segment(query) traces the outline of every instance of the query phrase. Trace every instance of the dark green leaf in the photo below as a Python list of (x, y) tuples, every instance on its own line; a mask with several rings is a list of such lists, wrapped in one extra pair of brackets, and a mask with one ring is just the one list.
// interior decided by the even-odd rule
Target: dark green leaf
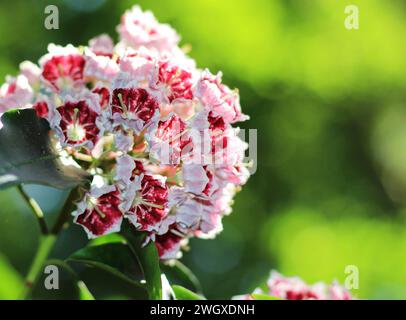
[(52, 145), (50, 137), (50, 129), (47, 121), (37, 117), (34, 109), (25, 109), (23, 110), (12, 110), (3, 114), (1, 120), (4, 126), (0, 131), (0, 188), (4, 188), (23, 183), (27, 183), (40, 184), (62, 189), (72, 188), (84, 181), (88, 177), (86, 172), (72, 166), (66, 166), (62, 164)]
[(110, 244), (106, 244), (86, 247), (72, 254), (67, 260), (69, 262), (81, 263), (91, 267), (98, 268), (108, 272), (126, 281), (139, 287), (145, 287), (141, 284), (142, 276), (141, 269), (128, 246), (126, 244), (118, 243), (112, 243)]
[(65, 261), (56, 259), (52, 259), (47, 262), (48, 265), (55, 265), (63, 268), (69, 273), (76, 285), (76, 286), (78, 293), (78, 298), (81, 300), (95, 300), (94, 296), (92, 294), (87, 287), (85, 283), (81, 280), (79, 278), (77, 274)]
[(177, 300), (205, 300), (205, 298), (185, 288), (181, 286), (175, 285), (173, 285), (172, 288), (175, 294)]
[(153, 242), (151, 242), (147, 245), (143, 245), (145, 237), (145, 234), (138, 231), (131, 227), (131, 229), (125, 230), (123, 232), (124, 236), (127, 240), (129, 245), (138, 259), (142, 268), (145, 277), (149, 298), (152, 300), (158, 300), (162, 299), (162, 294), (161, 273), (159, 263), (159, 258), (157, 250)]

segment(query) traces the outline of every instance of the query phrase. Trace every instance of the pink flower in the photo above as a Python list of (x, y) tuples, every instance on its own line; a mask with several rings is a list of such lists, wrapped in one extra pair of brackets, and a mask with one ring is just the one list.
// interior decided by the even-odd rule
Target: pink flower
[(180, 67), (170, 63), (169, 61), (159, 62), (159, 74), (157, 84), (158, 88), (163, 91), (168, 102), (172, 102), (177, 99), (191, 100), (193, 96), (191, 88), (192, 88), (192, 74), (189, 72), (180, 68)]
[(61, 139), (63, 136), (61, 130), (60, 131), (61, 116), (57, 109), (58, 106), (55, 104), (55, 100), (53, 96), (38, 94), (35, 104), (33, 105), (33, 109), (35, 110), (38, 117), (45, 118), (49, 123), (51, 128), (55, 130), (56, 128), (56, 133), (60, 135)]
[(202, 194), (206, 190), (207, 190), (210, 182), (210, 178), (207, 173), (204, 166), (196, 164), (185, 164), (182, 169), (183, 179), (186, 192), (189, 192), (198, 195)]
[[(159, 23), (150, 11), (144, 12), (137, 5), (124, 14), (118, 27), (120, 42), (115, 44), (108, 35), (102, 35), (90, 40), (87, 47), (49, 45), (47, 54), (40, 59), (39, 67), (30, 62), (20, 64), (21, 75), (10, 79), (0, 88), (0, 114), (11, 108), (33, 108), (38, 116), (48, 120), (53, 138), (58, 138), (56, 148), (66, 163), (81, 167), (93, 176), (93, 184), (77, 207), (74, 221), (83, 227), (91, 238), (118, 231), (124, 217), (139, 230), (148, 233), (147, 241), (154, 241), (162, 260), (179, 258), (185, 243), (192, 237), (211, 238), (223, 230), (222, 218), (231, 213), (232, 200), (239, 187), (247, 181), (249, 173), (244, 162), (247, 145), (238, 136), (238, 130), (231, 125), (248, 118), (241, 112), (238, 91), (230, 89), (222, 83), (221, 74), (215, 75), (197, 68), (195, 62), (178, 46), (179, 36), (170, 26)], [(335, 297), (345, 296), (337, 286), (330, 290)]]
[(200, 196), (186, 192), (183, 188), (173, 187), (169, 191), (169, 205), (172, 209), (171, 214), (167, 219), (171, 218), (172, 220), (184, 234), (194, 235), (201, 238), (209, 238), (214, 236), (222, 230), (221, 217), (222, 213), (215, 200), (216, 196), (211, 199), (205, 196)]
[(41, 69), (36, 65), (29, 61), (25, 61), (20, 64), (20, 69), (21, 75), (25, 76), (27, 79), (31, 87), (35, 87), (36, 88), (40, 85)]
[(345, 288), (338, 284), (339, 283), (334, 282), (328, 289), (328, 293), (331, 300), (351, 300), (353, 299), (351, 295)]
[(42, 76), (55, 90), (59, 90), (73, 87), (79, 85), (83, 85), (83, 78), (85, 63), (85, 59), (74, 46), (68, 46), (65, 48), (53, 45), (49, 45), (49, 53), (39, 60), (42, 67)]
[(122, 17), (121, 23), (117, 28), (118, 33), (119, 31), (121, 41), (125, 42), (129, 46), (131, 46), (136, 49), (143, 47), (160, 51), (170, 51), (175, 47), (176, 47), (179, 41), (179, 37), (173, 29), (168, 25), (158, 23), (151, 11), (147, 11), (143, 12), (139, 6), (135, 6), (130, 10), (126, 11)]
[(208, 70), (204, 70), (194, 89), (194, 95), (199, 98), (204, 106), (211, 112), (213, 117), (223, 117), (224, 121), (231, 123), (247, 120), (249, 118), (242, 114), (240, 105), (238, 92), (230, 90), (227, 86), (221, 83), (222, 74), (220, 73), (215, 76), (211, 74)]
[(111, 81), (118, 75), (119, 71), (119, 66), (116, 60), (108, 55), (98, 55), (90, 50), (85, 50), (85, 57), (84, 55), (85, 63), (85, 67), (83, 71), (83, 77), (88, 81), (96, 81), (107, 82)]
[(238, 190), (238, 186), (232, 183), (228, 183), (225, 187), (219, 189), (213, 197), (213, 201), (214, 212), (221, 216), (228, 215), (232, 212), (232, 207), (233, 199)]
[(179, 116), (182, 120), (186, 121), (191, 118), (192, 118), (195, 113), (195, 104), (196, 102), (192, 100), (174, 100), (171, 104), (167, 104), (162, 107), (161, 108), (161, 116), (165, 117), (164, 116), (168, 115), (172, 112)]
[(84, 198), (78, 205), (78, 210), (74, 212), (75, 218), (74, 220), (76, 224), (82, 225), (90, 238), (92, 238), (119, 231), (122, 221), (123, 215), (119, 208), (120, 200), (120, 194), (116, 186), (104, 186), (99, 188), (95, 187)]
[(138, 176), (146, 172), (146, 171), (142, 162), (134, 159), (134, 158), (128, 155), (124, 155), (116, 159), (117, 163), (115, 179), (118, 183), (123, 185), (124, 187), (128, 187), (135, 179)]
[(158, 78), (158, 67), (156, 63), (152, 60), (147, 57), (141, 55), (135, 54), (137, 55), (123, 56), (120, 60), (120, 72), (118, 76), (114, 79), (113, 86), (114, 89), (119, 88), (134, 88), (143, 89), (147, 90), (150, 94), (154, 94), (155, 98), (160, 101), (162, 100), (162, 93), (156, 90), (152, 89), (152, 84), (156, 83)]
[(65, 103), (57, 108), (58, 113), (60, 114), (60, 120), (59, 127), (55, 128), (62, 133), (62, 142), (67, 145), (74, 146), (82, 146), (87, 145), (90, 149), (94, 146), (99, 138), (101, 131), (97, 124), (98, 116), (100, 112), (97, 108), (98, 104), (91, 104), (91, 100), (87, 99), (77, 101), (74, 99), (68, 99)]
[(118, 129), (120, 130), (115, 131), (115, 135), (114, 140), (115, 146), (118, 150), (123, 152), (126, 153), (134, 149), (134, 136), (130, 129), (128, 132)]
[(92, 52), (96, 55), (101, 56), (107, 56), (112, 57), (112, 56), (114, 52), (114, 43), (110, 36), (106, 34), (101, 35), (91, 39), (89, 42), (89, 47)]
[(151, 231), (155, 229), (159, 222), (161, 222), (167, 214), (168, 210), (168, 189), (165, 183), (164, 177), (157, 175), (149, 175), (141, 173), (140, 175), (136, 175), (131, 182), (124, 193), (125, 199), (122, 206), (122, 209), (128, 219), (141, 231)]
[(212, 135), (211, 140), (211, 159), (213, 164), (223, 166), (234, 166), (240, 164), (244, 159), (245, 151), (248, 147), (247, 143), (243, 142), (238, 136), (238, 129), (230, 128), (223, 132)]
[(309, 286), (303, 281), (300, 278), (296, 277), (287, 278), (282, 276), (276, 272), (272, 272), (270, 277), (267, 283), (269, 290), (269, 295), (277, 297), (288, 300), (305, 300), (314, 299), (318, 300), (326, 298), (316, 290), (316, 288)]
[[(348, 291), (343, 287), (334, 282), (331, 286), (321, 282), (311, 285), (306, 283), (298, 277), (285, 277), (275, 271), (272, 271), (270, 277), (267, 282), (268, 290), (264, 292), (262, 289), (256, 289), (254, 293), (267, 295), (286, 300), (350, 300), (354, 299)], [(237, 296), (233, 298), (247, 300), (254, 299), (253, 295), (246, 295), (244, 296)]]
[(159, 109), (159, 105), (156, 99), (144, 89), (138, 88), (119, 88), (113, 90), (111, 106), (112, 114), (116, 124), (122, 124), (134, 130), (138, 133), (142, 131), (151, 120)]
[(222, 217), (219, 213), (212, 209), (212, 210), (203, 215), (202, 216), (199, 226), (194, 232), (194, 235), (199, 238), (204, 239), (209, 239), (213, 238), (217, 235), (223, 230)]
[(93, 89), (92, 92), (98, 95), (99, 95), (100, 98), (99, 103), (102, 109), (107, 109), (110, 101), (110, 92), (108, 88), (104, 87), (97, 87)]
[(184, 244), (186, 239), (181, 232), (176, 229), (176, 225), (171, 225), (166, 233), (161, 235), (154, 235), (154, 241), (158, 251), (158, 253), (161, 259), (166, 260), (175, 259), (180, 258), (180, 251), (182, 244)]
[(38, 101), (33, 107), (34, 111), (35, 110), (38, 117), (46, 118), (49, 115), (49, 111), (47, 103), (44, 101)]
[(163, 165), (172, 165), (179, 164), (183, 149), (190, 141), (187, 134), (186, 127), (186, 123), (179, 117), (175, 114), (171, 114), (167, 119), (159, 121), (156, 127), (150, 127), (147, 133), (147, 138), (150, 148), (150, 157), (158, 160)]
[(17, 108), (24, 108), (29, 107), (33, 96), (33, 91), (28, 82), (28, 80), (25, 76), (21, 75), (16, 77), (18, 78), (7, 77), (6, 81), (7, 82), (0, 87), (0, 114), (8, 110), (8, 109)]

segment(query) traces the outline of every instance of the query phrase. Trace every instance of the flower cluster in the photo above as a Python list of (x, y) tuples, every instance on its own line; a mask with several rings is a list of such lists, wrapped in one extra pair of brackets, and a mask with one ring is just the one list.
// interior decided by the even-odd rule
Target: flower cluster
[(241, 112), (238, 91), (232, 90), (222, 83), (221, 75), (198, 69), (193, 61), (179, 46), (179, 36), (170, 26), (158, 23), (151, 12), (143, 12), (137, 5), (124, 14), (117, 30), (121, 39), (116, 45), (107, 34), (96, 37), (83, 47), (49, 45), (48, 53), (40, 59), (39, 66), (27, 61), (20, 65), (20, 76), (9, 78), (0, 91), (0, 114), (10, 108), (34, 108), (38, 116), (47, 119), (54, 134), (59, 150), (73, 162), (93, 175), (93, 182), (74, 212), (74, 222), (84, 227), (89, 237), (92, 238), (119, 231), (125, 218), (139, 230), (148, 233), (147, 241), (154, 241), (162, 259), (177, 258), (190, 237), (206, 238), (215, 236), (222, 228), (222, 217), (230, 213), (233, 196), (247, 180), (249, 173), (243, 161), (247, 145), (238, 136), (238, 129), (231, 125), (249, 118)]
[[(285, 277), (275, 271), (272, 271), (267, 282), (267, 290), (263, 290), (259, 288), (255, 290), (253, 294), (263, 294), (286, 300), (352, 300), (353, 298), (347, 290), (336, 282), (330, 285), (320, 282), (313, 285), (308, 284), (298, 277)], [(250, 294), (246, 295), (233, 297), (234, 299), (249, 300), (255, 300), (254, 296)]]

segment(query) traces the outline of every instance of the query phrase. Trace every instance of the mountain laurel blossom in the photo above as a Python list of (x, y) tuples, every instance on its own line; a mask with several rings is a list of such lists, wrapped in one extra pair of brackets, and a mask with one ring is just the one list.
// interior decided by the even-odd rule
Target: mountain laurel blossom
[(267, 289), (265, 290), (258, 288), (251, 294), (233, 297), (233, 299), (240, 300), (255, 300), (255, 294), (267, 295), (286, 300), (350, 300), (354, 299), (348, 291), (342, 286), (335, 282), (330, 285), (321, 282), (311, 285), (308, 284), (298, 277), (286, 277), (275, 271), (272, 271), (266, 285)]
[(82, 226), (90, 239), (119, 231), (124, 220), (128, 220), (137, 230), (147, 233), (146, 243), (154, 241), (162, 260), (179, 258), (190, 237), (212, 238), (222, 230), (222, 218), (231, 212), (233, 196), (248, 179), (249, 172), (244, 161), (247, 144), (238, 137), (238, 129), (231, 125), (249, 119), (241, 110), (238, 91), (231, 89), (222, 82), (222, 74), (198, 69), (195, 63), (179, 46), (180, 36), (168, 25), (159, 23), (151, 12), (143, 12), (138, 5), (124, 13), (118, 27), (119, 41), (116, 45), (109, 36), (104, 34), (93, 39), (84, 47), (49, 45), (47, 54), (39, 60), (39, 66), (27, 61), (20, 64), (20, 74), (14, 78), (8, 77), (0, 89), (0, 114), (12, 108), (34, 108), (39, 117), (44, 118), (49, 122), (55, 142), (61, 152), (69, 155), (70, 160), (93, 175), (93, 181), (74, 211), (74, 222)]

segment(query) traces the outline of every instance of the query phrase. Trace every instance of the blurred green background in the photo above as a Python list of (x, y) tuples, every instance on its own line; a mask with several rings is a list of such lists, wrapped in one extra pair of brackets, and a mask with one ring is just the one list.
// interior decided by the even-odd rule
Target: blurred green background
[[(357, 265), (360, 273), (360, 289), (352, 292), (362, 299), (406, 299), (406, 41), (406, 3), (402, 0), (221, 0), (173, 0), (153, 1), (73, 0), (67, 1), (18, 0), (10, 1), (0, 0), (0, 77), (17, 72), (18, 64), (25, 59), (35, 61), (45, 53), (48, 42), (60, 44), (86, 44), (90, 37), (106, 32), (117, 39), (115, 28), (123, 11), (138, 2), (145, 9), (151, 9), (161, 22), (170, 23), (182, 35), (182, 44), (192, 44), (191, 55), (201, 67), (209, 67), (212, 72), (223, 70), (225, 83), (239, 88), (244, 112), (252, 117), (240, 127), (258, 129), (258, 148), (257, 171), (236, 199), (233, 214), (224, 219), (224, 232), (215, 240), (193, 240), (182, 261), (196, 273), (208, 298), (226, 298), (251, 291), (267, 277), (272, 267), (287, 275), (299, 275), (309, 282), (338, 280), (344, 282), (346, 265)], [(16, 191), (11, 189), (0, 192), (0, 297), (10, 296), (27, 270), (37, 245), (38, 229), (36, 222)], [(88, 286), (98, 298), (125, 297), (125, 287), (90, 269)], [(53, 253), (54, 257), (65, 257), (86, 243), (85, 233), (76, 225), (63, 233)], [(63, 200), (64, 192), (30, 186), (29, 191), (44, 206), (49, 222)], [(60, 30), (44, 29), (44, 7), (49, 4), (57, 4), (60, 12)], [(351, 31), (344, 28), (345, 8), (349, 3), (358, 5), (360, 13), (360, 29)], [(71, 297), (68, 287), (49, 298)], [(47, 293), (38, 293), (38, 297), (45, 297)]]

